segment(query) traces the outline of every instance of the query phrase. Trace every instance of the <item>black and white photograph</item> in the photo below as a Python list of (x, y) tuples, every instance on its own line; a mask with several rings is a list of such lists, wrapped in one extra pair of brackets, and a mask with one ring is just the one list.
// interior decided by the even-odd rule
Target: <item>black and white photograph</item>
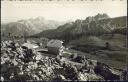
[(128, 81), (128, 53), (127, 34), (128, 36), (127, 27), (127, 0), (1, 0), (1, 61), (1, 66), (0, 73), (1, 81), (15, 81), (19, 82), (20, 81), (24, 82), (31, 81), (58, 81), (56, 82), (65, 81)]

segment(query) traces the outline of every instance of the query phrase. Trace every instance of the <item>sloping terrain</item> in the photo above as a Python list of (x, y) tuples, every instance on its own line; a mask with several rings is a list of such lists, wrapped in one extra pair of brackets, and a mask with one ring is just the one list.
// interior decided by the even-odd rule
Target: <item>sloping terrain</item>
[[(58, 27), (57, 29), (49, 30), (44, 31), (36, 35), (36, 36), (43, 37), (41, 36), (51, 39), (55, 38), (56, 39), (61, 39), (65, 41), (67, 47), (72, 49), (74, 50), (78, 50), (75, 52), (82, 52), (84, 56), (84, 53), (86, 53), (90, 55), (90, 58), (95, 58), (96, 56), (96, 60), (100, 60), (107, 63), (112, 66), (116, 67), (117, 68), (123, 68), (125, 67), (127, 58), (126, 59), (127, 53), (127, 41), (126, 30), (127, 32), (126, 25), (126, 16), (113, 18), (109, 18), (109, 16), (105, 16), (101, 14), (99, 14), (93, 17), (88, 17), (84, 20), (76, 20), (75, 22), (71, 22)], [(118, 63), (120, 64), (115, 64)]]
[[(128, 48), (127, 50), (127, 44), (126, 46), (127, 42), (126, 37), (125, 35), (115, 34), (113, 36), (110, 34), (106, 35), (103, 35), (99, 37), (94, 36), (84, 37), (83, 37), (79, 39), (70, 41), (68, 45), (73, 47), (70, 48), (73, 49), (77, 50), (78, 53), (79, 51), (84, 52), (83, 54), (83, 56), (85, 52), (86, 53), (88, 54), (93, 58), (97, 60), (99, 60), (103, 62), (104, 62), (104, 61), (110, 65), (111, 65), (117, 68), (124, 68), (126, 64), (126, 60), (128, 60), (127, 58), (128, 54), (127, 56), (128, 51), (127, 53)], [(109, 47), (107, 47), (106, 43), (110, 44), (109, 45)], [(115, 63), (118, 62), (118, 64)], [(120, 63), (122, 64), (119, 64)]]
[(33, 49), (31, 50), (32, 49), (23, 48), (22, 46), (18, 46), (18, 44), (16, 43), (17, 45), (12, 45), (12, 41), (2, 41), (1, 46), (2, 44), (1, 51), (1, 80), (4, 81), (17, 81), (36, 80), (45, 80), (50, 81), (48, 80), (57, 81), (61, 80), (70, 81), (78, 80), (81, 81), (97, 81), (102, 80), (100, 81), (107, 80), (125, 80), (125, 76), (126, 77), (124, 74), (125, 70), (122, 70), (116, 69), (103, 63), (96, 60), (89, 59), (85, 56), (77, 56), (68, 58), (64, 58), (56, 57), (55, 54), (53, 58), (49, 56), (54, 54), (45, 55), (45, 53), (40, 53)]
[[(102, 13), (100, 17), (100, 14), (99, 14), (93, 17), (88, 17), (84, 20), (79, 20), (79, 19), (74, 22), (67, 23), (58, 27), (57, 29), (49, 30), (47, 30), (35, 35), (36, 36), (40, 37), (55, 38), (62, 39), (67, 41), (70, 40), (77, 39), (82, 36), (94, 35), (97, 36), (107, 33), (113, 33), (122, 34), (126, 34), (126, 16), (113, 18), (105, 17), (102, 16)], [(98, 16), (99, 18), (96, 17)]]
[(25, 20), (20, 20), (16, 22), (6, 23), (8, 24), (2, 24), (1, 27), (1, 34), (4, 38), (4, 36), (9, 36), (9, 32), (10, 34), (10, 36), (22, 36), (26, 35), (26, 36), (35, 34), (45, 30), (51, 29), (55, 29), (56, 28), (60, 25), (65, 24), (63, 22), (59, 22), (51, 20), (47, 20), (42, 17), (38, 17), (36, 18), (35, 18), (31, 19), (33, 18)]
[[(28, 38), (29, 41), (33, 44), (44, 44), (38, 50), (34, 49), (28, 49), (21, 46), (24, 42), (24, 39), (22, 43), (21, 42), (20, 37), (19, 39), (19, 43), (15, 42), (15, 44), (11, 41), (2, 41), (1, 44), (1, 76), (2, 80), (56, 80), (67, 80), (71, 81), (78, 80), (82, 81), (103, 80), (126, 80), (127, 74), (128, 76), (128, 72), (126, 69), (126, 56), (128, 56), (127, 51), (126, 28), (126, 16), (122, 17), (110, 18), (105, 14), (99, 14), (93, 17), (88, 17), (84, 20), (77, 20), (74, 22), (67, 23), (58, 27), (59, 28), (55, 29), (46, 30), (38, 34), (34, 35), (37, 38)], [(64, 50), (63, 57), (57, 56), (53, 54), (48, 52), (47, 48), (45, 47), (47, 43), (50, 39), (59, 39), (64, 40), (65, 45), (66, 49)], [(43, 40), (43, 37), (47, 37), (45, 38)], [(4, 30), (6, 29), (1, 29)]]

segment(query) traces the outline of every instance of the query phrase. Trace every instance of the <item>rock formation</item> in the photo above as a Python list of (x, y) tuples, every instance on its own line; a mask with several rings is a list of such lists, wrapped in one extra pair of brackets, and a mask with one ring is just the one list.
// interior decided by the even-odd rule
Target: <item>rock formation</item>
[[(84, 56), (77, 56), (71, 59), (63, 58), (63, 57), (58, 60), (55, 58), (47, 56), (44, 56), (45, 53), (42, 54), (38, 52), (33, 49), (29, 49), (29, 50), (20, 46), (18, 47), (17, 47), (14, 42), (14, 45), (11, 45), (11, 40), (10, 42), (6, 42), (5, 41), (1, 42), (1, 79), (2, 81), (9, 80), (20, 80), (24, 81), (29, 80), (70, 80), (68, 81), (73, 80), (85, 81), (100, 80), (120, 80), (120, 76), (122, 72), (123, 73), (123, 71), (117, 70), (113, 68), (108, 66), (105, 64), (101, 62), (98, 62), (95, 60), (88, 59)], [(122, 74), (123, 76), (121, 77), (125, 77), (125, 75), (126, 74)], [(122, 80), (124, 79), (125, 81), (125, 78), (122, 78)], [(15, 46), (15, 50), (14, 48)]]

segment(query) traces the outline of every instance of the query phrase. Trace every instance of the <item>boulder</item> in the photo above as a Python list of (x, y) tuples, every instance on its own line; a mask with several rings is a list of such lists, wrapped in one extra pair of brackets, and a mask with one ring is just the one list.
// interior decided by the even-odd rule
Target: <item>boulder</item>
[(120, 80), (120, 76), (112, 73), (110, 69), (111, 68), (109, 68), (105, 66), (101, 63), (99, 63), (94, 69), (95, 73), (100, 75), (103, 76), (105, 80)]

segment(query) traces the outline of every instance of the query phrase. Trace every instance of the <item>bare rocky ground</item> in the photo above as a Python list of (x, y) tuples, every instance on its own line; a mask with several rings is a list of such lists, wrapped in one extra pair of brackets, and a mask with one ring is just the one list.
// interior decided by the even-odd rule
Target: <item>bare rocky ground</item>
[(23, 81), (30, 80), (67, 80), (65, 81), (70, 80), (89, 81), (102, 80), (126, 80), (126, 77), (127, 71), (123, 69), (116, 69), (110, 66), (109, 66), (102, 62), (96, 60), (90, 59), (85, 56), (81, 56), (73, 55), (71, 52), (71, 56), (67, 58), (65, 57), (56, 56), (52, 54), (42, 52), (42, 53), (34, 49), (28, 49), (19, 45), (18, 43), (14, 43), (11, 41), (2, 41), (1, 44), (1, 79), (2, 81), (15, 80), (21, 80)]

